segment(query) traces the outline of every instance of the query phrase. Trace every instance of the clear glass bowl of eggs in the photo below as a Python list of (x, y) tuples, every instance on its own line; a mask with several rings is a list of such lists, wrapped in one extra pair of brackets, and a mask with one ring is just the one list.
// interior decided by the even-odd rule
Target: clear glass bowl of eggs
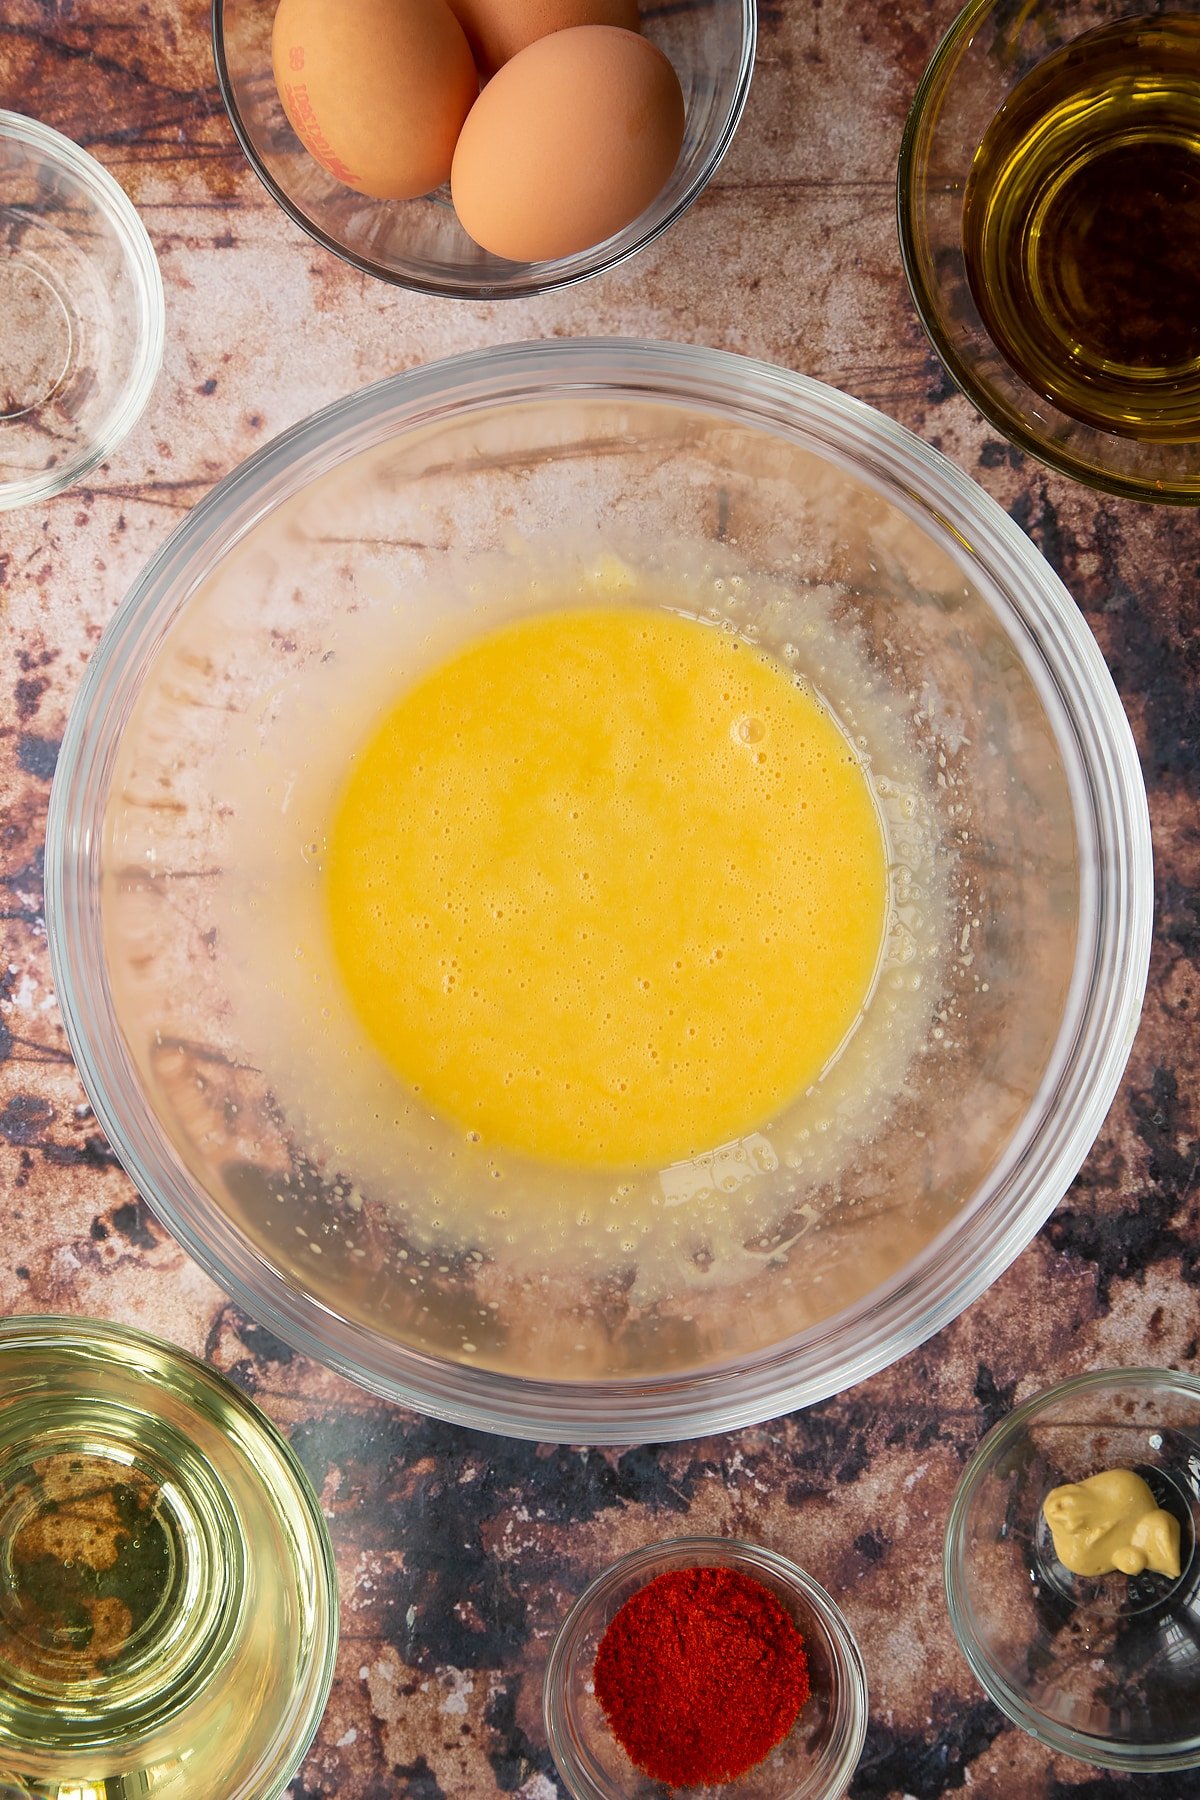
[(756, 40), (755, 0), (687, 0), (679, 7), (641, 10), (634, 0), (323, 0), (213, 0), (214, 49), (221, 93), (244, 152), (271, 195), (319, 243), (371, 275), (420, 292), (475, 299), (534, 295), (586, 279), (625, 260), (664, 232), (703, 190), (732, 140), (748, 95)]
[(580, 340), (491, 348), (393, 378), (328, 408), (261, 451), (199, 506), (141, 576), (90, 662), (63, 742), (47, 829), (47, 925), (64, 1020), (97, 1115), (143, 1194), (229, 1293), (281, 1336), (394, 1398), (477, 1427), (569, 1442), (646, 1441), (736, 1427), (840, 1391), (944, 1325), (1013, 1259), (1072, 1180), (1116, 1090), (1139, 1014), (1150, 937), (1151, 869), (1147, 804), (1128, 722), (1088, 626), (1026, 536), (963, 474), (888, 419), (799, 375), (695, 347)]

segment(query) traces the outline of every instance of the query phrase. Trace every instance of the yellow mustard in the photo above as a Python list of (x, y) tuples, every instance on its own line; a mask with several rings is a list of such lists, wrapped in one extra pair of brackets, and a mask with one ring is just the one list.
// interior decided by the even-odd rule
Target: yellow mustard
[(1130, 1470), (1116, 1469), (1099, 1473), (1080, 1482), (1058, 1486), (1048, 1494), (1042, 1507), (1059, 1561), (1072, 1573), (1088, 1577), (1116, 1571), (1133, 1576), (1149, 1569), (1171, 1578), (1180, 1576), (1180, 1524), (1174, 1516), (1158, 1507), (1151, 1489), (1142, 1477)]

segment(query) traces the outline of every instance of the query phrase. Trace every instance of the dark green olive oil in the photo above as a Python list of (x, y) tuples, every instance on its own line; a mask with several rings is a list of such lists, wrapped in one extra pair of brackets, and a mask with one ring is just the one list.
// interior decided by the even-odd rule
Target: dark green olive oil
[(1034, 389), (1076, 419), (1123, 436), (1163, 443), (1200, 442), (1200, 16), (1164, 14), (1126, 18), (1083, 35), (1046, 58), (1020, 83), (991, 123), (975, 157), (964, 201), (963, 240), (968, 279), (985, 326), (1003, 356)]

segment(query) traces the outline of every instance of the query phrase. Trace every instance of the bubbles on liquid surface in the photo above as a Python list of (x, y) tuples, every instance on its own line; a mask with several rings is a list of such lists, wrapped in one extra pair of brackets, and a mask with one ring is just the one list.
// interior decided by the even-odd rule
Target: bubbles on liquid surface
[[(375, 1205), (388, 1195), (403, 1196), (405, 1235), (417, 1241), (477, 1244), (502, 1256), (511, 1271), (530, 1258), (536, 1267), (602, 1276), (618, 1254), (606, 1220), (617, 1214), (632, 1225), (637, 1295), (663, 1294), (680, 1282), (679, 1206), (664, 1201), (665, 1169), (639, 1173), (624, 1196), (605, 1175), (571, 1181), (576, 1198), (565, 1213), (562, 1182), (516, 1157), (488, 1156), (487, 1133), (474, 1140), (432, 1116), (425, 1095), (407, 1095), (356, 1035), (320, 957), (312, 998), (287, 979), (274, 983), (279, 958), (270, 929), (278, 910), (268, 905), (257, 914), (258, 931), (242, 934), (239, 950), (255, 984), (274, 984), (271, 1015), (258, 1014), (247, 1034), (302, 1142), (347, 1168)], [(883, 688), (841, 615), (835, 591), (812, 590), (804, 596), (805, 617), (750, 577), (716, 597), (709, 577), (685, 570), (670, 581), (622, 565), (622, 590), (632, 598), (716, 618), (732, 647), (747, 648), (751, 634), (785, 663), (797, 684), (830, 700), (864, 757), (890, 840), (892, 876), (899, 872), (877, 984), (857, 1036), (820, 1081), (764, 1127), (776, 1168), (793, 1169), (792, 1188), (816, 1190), (885, 1116), (928, 1032), (929, 1009), (941, 987), (940, 923), (945, 905), (946, 863), (935, 865), (938, 834), (924, 785), (928, 773), (904, 737), (905, 704)], [(685, 1233), (705, 1227), (718, 1276), (739, 1266), (747, 1241), (771, 1238), (779, 1208), (791, 1204), (765, 1159), (755, 1157), (734, 1191), (708, 1174), (689, 1199)], [(422, 666), (419, 646), (387, 647), (386, 624), (376, 617), (323, 673), (337, 684), (312, 683), (313, 700), (363, 730), (356, 693), (368, 691), (385, 658), (414, 676)], [(578, 599), (611, 599), (613, 591), (586, 574), (563, 576), (552, 556), (531, 576), (524, 600), (509, 591), (508, 612), (557, 603), (565, 590)], [(332, 789), (346, 763), (344, 742), (318, 754), (304, 744), (314, 791)], [(317, 867), (295, 857), (302, 878), (289, 893), (298, 910), (322, 930)], [(643, 1038), (639, 1054), (658, 1080), (678, 1079), (678, 1064)], [(758, 711), (736, 704), (736, 683), (727, 687), (725, 740), (744, 719), (766, 722)], [(778, 757), (774, 736), (750, 740), (737, 736), (736, 749), (768, 754), (766, 780)], [(506, 1174), (517, 1201), (497, 1217), (490, 1195)], [(248, 808), (244, 826), (258, 857), (266, 821)], [(471, 577), (484, 612), (496, 595), (489, 581)], [(298, 793), (292, 811), (311, 822), (319, 817)], [(396, 1094), (386, 1107), (366, 1103), (366, 1092)], [(314, 1000), (333, 1015), (314, 1028)], [(890, 979), (911, 972), (917, 983)]]

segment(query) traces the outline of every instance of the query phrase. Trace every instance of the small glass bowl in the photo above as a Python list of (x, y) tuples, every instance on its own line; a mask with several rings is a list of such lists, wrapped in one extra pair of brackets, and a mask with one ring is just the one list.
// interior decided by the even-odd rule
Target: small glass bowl
[(137, 421), (151, 393), (161, 362), (164, 337), (164, 297), (160, 272), (148, 235), (127, 195), (101, 165), (61, 134), (25, 116), (0, 110), (0, 512), (50, 498), (79, 480), (113, 451)]
[(847, 1788), (864, 1746), (868, 1707), (866, 1675), (859, 1649), (838, 1607), (810, 1576), (781, 1555), (744, 1541), (684, 1536), (640, 1549), (623, 1557), (592, 1582), (568, 1612), (552, 1646), (544, 1681), (544, 1717), (551, 1750), (560, 1774), (573, 1800), (669, 1800), (671, 1790), (635, 1768), (612, 1734), (592, 1690), (592, 1673), (599, 1642), (611, 1620), (633, 1593), (666, 1572), (698, 1567), (735, 1569), (760, 1582), (781, 1602), (804, 1637), (811, 1692), (791, 1733), (759, 1764), (736, 1781), (687, 1793), (730, 1796), (732, 1800), (839, 1800)]
[[(1138, 1773), (1200, 1767), (1200, 1380), (1171, 1370), (1092, 1371), (1034, 1396), (987, 1434), (968, 1465), (952, 1505), (945, 1542), (945, 1580), (951, 1623), (972, 1670), (989, 1695), (1014, 1723), (1051, 1749), (1100, 1767)], [(1057, 1559), (1041, 1507), (1050, 1489), (1111, 1468), (1132, 1468), (1147, 1480), (1159, 1505), (1176, 1514), (1181, 1526), (1181, 1575), (1074, 1577)]]
[(1011, 442), (1061, 472), (1101, 490), (1132, 498), (1182, 504), (1200, 504), (1200, 442), (1143, 443), (1077, 420), (1027, 383), (997, 348), (983, 323), (969, 284), (962, 244), (963, 201), (972, 161), (990, 123), (1016, 87), (1042, 59), (1083, 33), (1133, 14), (1193, 14), (1200, 11), (1198, 0), (1054, 0), (1054, 4), (1013, 6), (1009, 0), (970, 0), (942, 39), (918, 87), (906, 125), (898, 165), (898, 224), (903, 263), (920, 320), (945, 368), (975, 407)]
[(755, 53), (757, 21), (756, 0), (690, 0), (646, 14), (644, 34), (669, 56), (685, 98), (685, 138), (672, 175), (652, 205), (627, 227), (597, 246), (562, 258), (531, 263), (498, 258), (474, 244), (458, 221), (446, 188), (418, 200), (370, 200), (334, 179), (305, 151), (283, 112), (272, 73), (271, 34), (277, 0), (213, 0), (212, 25), (216, 70), (222, 97), (242, 149), (273, 200), (319, 243), (355, 267), (382, 280), (423, 293), (478, 300), (530, 296), (568, 286), (615, 267), (652, 242), (680, 217), (705, 188), (733, 139), (747, 99)]

